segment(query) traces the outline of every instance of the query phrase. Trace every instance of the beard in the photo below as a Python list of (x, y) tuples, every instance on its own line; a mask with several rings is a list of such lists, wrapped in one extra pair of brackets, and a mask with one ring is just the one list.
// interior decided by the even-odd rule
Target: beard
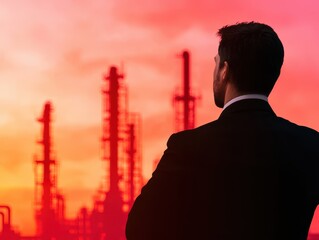
[(214, 93), (214, 100), (215, 104), (218, 108), (222, 108), (224, 107), (224, 103), (223, 99), (220, 95), (215, 92)]
[(217, 74), (214, 76), (213, 87), (214, 101), (216, 106), (220, 108), (222, 108), (224, 107), (225, 95), (225, 84), (221, 81), (220, 76), (217, 71)]

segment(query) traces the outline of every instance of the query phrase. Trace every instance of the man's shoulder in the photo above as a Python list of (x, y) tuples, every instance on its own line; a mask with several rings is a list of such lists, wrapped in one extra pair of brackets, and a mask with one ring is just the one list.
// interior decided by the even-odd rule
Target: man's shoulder
[(195, 128), (174, 133), (173, 136), (179, 138), (184, 138), (193, 137), (195, 136), (206, 132), (213, 127), (215, 127), (218, 122), (218, 120), (215, 120), (199, 126)]
[[(218, 119), (207, 123), (193, 129), (181, 131), (173, 134), (170, 139), (183, 142), (190, 142), (199, 141), (204, 136), (214, 134), (224, 130), (228, 131), (231, 123), (226, 123)], [(281, 117), (274, 116), (271, 121), (265, 120), (265, 129), (270, 130), (276, 131), (277, 133), (288, 134), (292, 134), (301, 136), (305, 136), (314, 138), (319, 139), (319, 132), (316, 130), (307, 126), (301, 125), (293, 122)], [(250, 127), (243, 124), (242, 128)], [(244, 129), (238, 129), (240, 131)]]
[(207, 134), (211, 131), (212, 128), (216, 128), (217, 124), (218, 124), (218, 120), (216, 120), (211, 122), (210, 122), (197, 127), (193, 129), (185, 130), (178, 132), (175, 133), (171, 135), (168, 141), (169, 143), (172, 142), (178, 142), (186, 144), (192, 144), (192, 146), (195, 142), (200, 141), (201, 137)]
[(277, 117), (278, 127), (284, 131), (288, 131), (293, 132), (297, 134), (305, 135), (310, 136), (317, 138), (319, 138), (319, 134), (317, 130), (314, 129), (307, 126), (301, 125), (293, 122), (281, 117)]

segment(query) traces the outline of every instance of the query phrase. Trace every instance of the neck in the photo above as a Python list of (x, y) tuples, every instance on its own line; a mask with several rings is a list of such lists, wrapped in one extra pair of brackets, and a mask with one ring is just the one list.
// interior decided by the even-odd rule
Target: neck
[(237, 91), (233, 86), (229, 86), (229, 84), (226, 89), (225, 96), (224, 106), (223, 109), (224, 109), (228, 106), (237, 101), (245, 99), (261, 99), (268, 102), (268, 96), (262, 94), (252, 93), (244, 93)]
[(232, 85), (234, 84), (229, 83), (226, 88), (224, 101), (224, 105), (228, 104), (226, 103), (233, 99), (244, 94), (245, 93), (241, 93)]

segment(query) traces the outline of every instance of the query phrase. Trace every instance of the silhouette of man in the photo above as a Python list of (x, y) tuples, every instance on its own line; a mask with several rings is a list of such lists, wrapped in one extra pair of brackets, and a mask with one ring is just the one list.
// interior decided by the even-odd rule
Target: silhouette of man
[(166, 150), (151, 178), (135, 202), (129, 215), (126, 227), (127, 240), (160, 239), (195, 239), (230, 240), (306, 240), (309, 227), (315, 209), (319, 202), (319, 135), (315, 130), (295, 124), (276, 116), (268, 103), (267, 99), (280, 73), (284, 55), (283, 45), (271, 26), (254, 22), (244, 23), (222, 27), (219, 31), (220, 42), (215, 61), (214, 81), (213, 85), (215, 104), (224, 110), (217, 120), (195, 129), (173, 134), (168, 141)]

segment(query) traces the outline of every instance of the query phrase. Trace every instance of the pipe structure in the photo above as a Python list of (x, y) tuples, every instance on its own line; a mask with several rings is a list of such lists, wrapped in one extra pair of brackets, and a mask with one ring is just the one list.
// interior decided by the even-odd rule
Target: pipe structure
[[(6, 223), (9, 227), (10, 229), (11, 227), (11, 208), (7, 205), (0, 205), (0, 209), (5, 209), (7, 212), (7, 219)], [(5, 223), (5, 217), (3, 222)]]
[(0, 212), (1, 220), (1, 228), (0, 237), (3, 232), (5, 227), (5, 216), (3, 212)]

